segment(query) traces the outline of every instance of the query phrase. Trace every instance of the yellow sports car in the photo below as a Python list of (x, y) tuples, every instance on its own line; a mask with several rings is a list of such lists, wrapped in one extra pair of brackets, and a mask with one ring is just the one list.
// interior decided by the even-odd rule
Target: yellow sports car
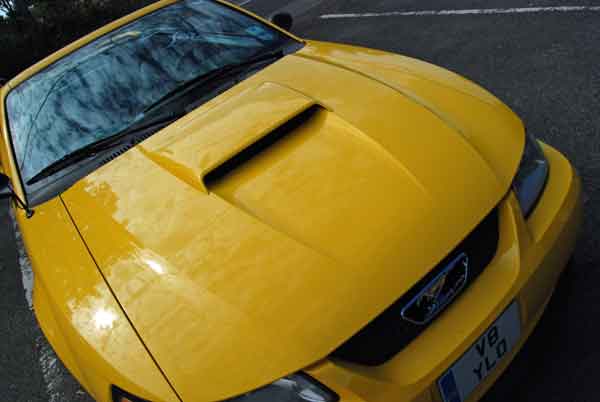
[(470, 402), (478, 400), (509, 364), (537, 323), (573, 250), (581, 216), (580, 179), (562, 154), (528, 135), (520, 119), (492, 94), (455, 74), (421, 61), (365, 48), (301, 40), (283, 30), (291, 25), (289, 16), (280, 15), (270, 23), (227, 3), (213, 0), (162, 1), (96, 31), (20, 74), (2, 88), (0, 194), (10, 198), (35, 273), (34, 308), (41, 328), (63, 362), (95, 399), (104, 402), (174, 401), (293, 402)]

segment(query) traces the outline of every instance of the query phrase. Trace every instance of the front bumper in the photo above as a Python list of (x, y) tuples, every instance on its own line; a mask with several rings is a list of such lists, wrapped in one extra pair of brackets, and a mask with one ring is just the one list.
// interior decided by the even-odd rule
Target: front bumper
[(519, 303), (521, 322), (521, 339), (512, 351), (478, 387), (469, 397), (469, 402), (477, 401), (499, 377), (520, 349), (538, 322), (552, 294), (558, 279), (573, 251), (582, 215), (580, 179), (566, 158), (551, 147), (544, 145), (544, 151), (550, 163), (550, 173), (547, 185), (536, 209), (525, 222), (514, 194), (510, 193), (499, 205), (500, 225), (500, 238), (496, 256), (479, 278), (439, 317), (416, 339), (390, 361), (378, 367), (368, 367), (328, 360), (307, 369), (308, 373), (332, 389), (340, 395), (340, 402), (410, 402), (441, 402), (442, 398), (437, 388), (437, 380), (482, 334), (514, 299)]

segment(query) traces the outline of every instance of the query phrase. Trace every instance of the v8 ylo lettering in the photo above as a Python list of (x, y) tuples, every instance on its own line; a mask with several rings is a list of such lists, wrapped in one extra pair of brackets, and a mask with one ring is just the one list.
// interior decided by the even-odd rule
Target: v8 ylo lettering
[(508, 349), (507, 339), (501, 338), (497, 326), (495, 325), (483, 336), (482, 336), (476, 344), (476, 350), (478, 355), (481, 359), (477, 367), (473, 368), (473, 372), (477, 377), (478, 381), (480, 381), (488, 375), (495, 366), (497, 362), (504, 356)]

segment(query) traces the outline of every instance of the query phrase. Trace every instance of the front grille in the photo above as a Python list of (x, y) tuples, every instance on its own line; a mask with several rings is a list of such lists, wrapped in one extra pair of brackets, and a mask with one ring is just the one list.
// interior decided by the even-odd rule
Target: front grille
[(465, 239), (430, 272), (418, 282), (405, 294), (351, 338), (332, 353), (331, 357), (354, 363), (371, 366), (383, 364), (398, 353), (422, 332), (428, 326), (414, 324), (402, 319), (401, 312), (402, 308), (442, 271), (447, 265), (461, 253), (467, 253), (469, 260), (469, 276), (463, 291), (473, 282), (491, 261), (496, 253), (499, 237), (499, 231), (498, 212), (496, 207)]

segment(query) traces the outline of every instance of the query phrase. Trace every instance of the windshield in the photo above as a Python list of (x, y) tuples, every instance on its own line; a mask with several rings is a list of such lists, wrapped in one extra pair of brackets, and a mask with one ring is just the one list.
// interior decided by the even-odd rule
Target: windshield
[(279, 47), (290, 40), (287, 36), (240, 12), (210, 0), (185, 0), (160, 9), (93, 41), (33, 76), (12, 90), (6, 100), (7, 115), (16, 158), (24, 182), (55, 162), (81, 148), (126, 129), (143, 118), (146, 109), (186, 82), (221, 67), (240, 63), (259, 54)]

